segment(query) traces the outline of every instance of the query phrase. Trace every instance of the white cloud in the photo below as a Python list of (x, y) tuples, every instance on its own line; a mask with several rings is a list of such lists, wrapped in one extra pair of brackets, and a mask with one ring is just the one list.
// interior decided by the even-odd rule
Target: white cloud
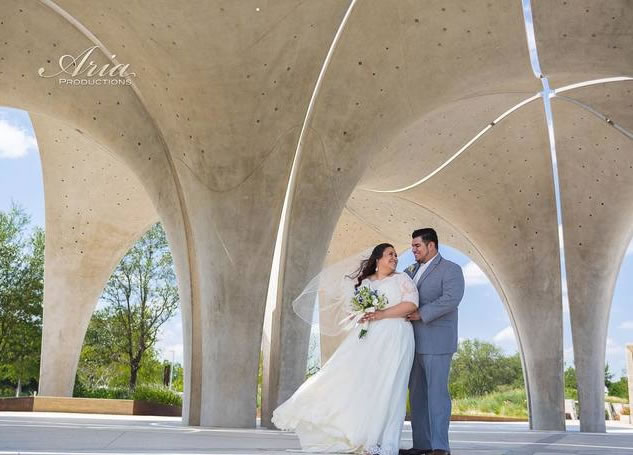
[(612, 338), (608, 337), (607, 339), (606, 348), (606, 355), (617, 354), (622, 355), (620, 356), (624, 357), (624, 347), (620, 345)]
[(183, 364), (183, 352), (184, 352), (182, 343), (178, 344), (172, 345), (167, 345), (161, 346), (160, 350), (162, 355), (162, 358), (169, 361), (172, 361), (172, 357), (176, 363)]
[(513, 353), (518, 351), (518, 347), (515, 336), (514, 332), (511, 326), (507, 326), (496, 334), (493, 338), (493, 341), (503, 349), (507, 353)]
[(13, 159), (20, 158), (28, 154), (29, 150), (36, 149), (37, 145), (35, 138), (28, 132), (13, 125), (3, 119), (0, 119), (0, 159), (4, 158)]
[(494, 341), (499, 343), (516, 342), (514, 332), (511, 326), (507, 326), (507, 327), (498, 332), (493, 338)]
[(633, 329), (633, 320), (626, 320), (628, 321), (624, 321), (617, 327), (620, 329), (625, 329), (629, 330)]
[(479, 267), (479, 266), (472, 261), (465, 265), (463, 269), (465, 281), (466, 286), (489, 285), (490, 281)]
[(181, 315), (179, 311), (168, 321), (162, 326), (160, 334), (156, 344), (156, 348), (160, 353), (161, 358), (171, 361), (173, 356), (176, 362), (183, 364), (183, 336)]
[(626, 255), (633, 255), (633, 242), (632, 240), (628, 247), (626, 253)]

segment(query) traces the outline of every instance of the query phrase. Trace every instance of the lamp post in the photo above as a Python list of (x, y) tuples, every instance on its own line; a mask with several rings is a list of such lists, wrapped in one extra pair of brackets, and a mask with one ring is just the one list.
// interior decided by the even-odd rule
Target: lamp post
[(626, 355), (627, 371), (627, 375), (629, 398), (629, 423), (633, 423), (633, 344), (627, 344), (625, 348)]
[(171, 391), (173, 381), (174, 371), (175, 351), (173, 350), (169, 351), (172, 353), (172, 359), (170, 367), (169, 384), (169, 388)]

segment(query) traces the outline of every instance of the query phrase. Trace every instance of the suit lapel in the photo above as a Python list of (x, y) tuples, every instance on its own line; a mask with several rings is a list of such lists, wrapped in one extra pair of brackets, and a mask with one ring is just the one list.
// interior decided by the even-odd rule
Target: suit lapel
[(418, 271), (421, 264), (416, 262), (415, 266), (410, 274), (410, 278), (413, 279)]
[(417, 284), (420, 289), (421, 285), (426, 278), (434, 269), (440, 261), (441, 260), (441, 256), (438, 251), (438, 253), (436, 257), (435, 257), (423, 273), (419, 280)]

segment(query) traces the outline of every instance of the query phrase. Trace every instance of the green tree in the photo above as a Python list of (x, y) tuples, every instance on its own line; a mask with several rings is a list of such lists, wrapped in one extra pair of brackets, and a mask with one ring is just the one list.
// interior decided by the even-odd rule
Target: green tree
[[(110, 327), (113, 322), (108, 311), (98, 309), (92, 316), (84, 339), (77, 374), (77, 379), (81, 385), (92, 389), (110, 387), (116, 382), (121, 382), (116, 379), (125, 375), (119, 352), (115, 348), (114, 335)], [(129, 380), (129, 375), (125, 378)]]
[(36, 381), (39, 374), (39, 363), (41, 339), (44, 260), (44, 232), (36, 227), (29, 235), (27, 231), (31, 218), (18, 206), (14, 204), (8, 212), (0, 212), (0, 375), (17, 383), (16, 395), (20, 394), (22, 383), (29, 381)]
[(174, 367), (174, 377), (172, 382), (172, 386), (175, 391), (180, 392), (184, 392), (184, 369), (182, 365), (177, 362)]
[(612, 382), (608, 388), (608, 392), (609, 396), (617, 397), (622, 398), (629, 399), (628, 381), (626, 376), (622, 376), (618, 381)]
[(577, 390), (577, 379), (575, 369), (573, 366), (569, 366), (564, 372), (564, 385), (566, 389), (570, 389)]
[(179, 300), (172, 258), (165, 234), (160, 224), (157, 223), (140, 239), (123, 258), (113, 273), (105, 288), (102, 297), (103, 308), (95, 312), (89, 326), (80, 364), (80, 379), (89, 384), (107, 384), (111, 386), (118, 385), (122, 371), (127, 375), (126, 385), (133, 390), (139, 379), (145, 379), (140, 374), (144, 369), (158, 382), (162, 382), (162, 367), (156, 356), (154, 349), (161, 326), (174, 315), (177, 310)]
[(523, 383), (522, 367), (519, 355), (505, 356), (500, 349), (491, 343), (475, 340), (465, 340), (460, 343), (452, 363), (449, 387), (451, 394), (454, 398), (462, 398), (487, 394), (493, 392), (500, 386), (506, 385), (516, 387), (521, 387)]
[(605, 364), (604, 373), (604, 379), (605, 385), (608, 389), (609, 388), (613, 382), (614, 376), (614, 375), (610, 370), (610, 368), (608, 362)]

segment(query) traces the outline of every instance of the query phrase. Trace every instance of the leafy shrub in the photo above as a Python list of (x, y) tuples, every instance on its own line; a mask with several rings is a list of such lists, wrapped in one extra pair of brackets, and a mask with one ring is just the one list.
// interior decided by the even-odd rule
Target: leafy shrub
[(136, 387), (132, 397), (135, 400), (142, 400), (154, 403), (176, 406), (182, 406), (182, 398), (178, 393), (166, 387), (159, 385), (140, 385)]
[(521, 361), (519, 354), (508, 356), (504, 355), (500, 348), (491, 343), (478, 340), (465, 340), (460, 343), (452, 363), (449, 388), (452, 398), (467, 398), (475, 396), (481, 396), (492, 393), (500, 386), (510, 386), (517, 389), (523, 387), (523, 377)]
[(628, 382), (627, 378), (623, 376), (616, 382), (612, 382), (608, 387), (609, 396), (618, 397), (628, 400), (629, 399), (628, 388)]
[(125, 388), (97, 388), (91, 389), (79, 386), (81, 387), (75, 387), (73, 395), (75, 397), (87, 398), (106, 399), (131, 399), (131, 395), (129, 390)]
[(15, 393), (15, 389), (11, 388), (0, 388), (0, 397), (15, 397), (16, 391)]
[(498, 391), (477, 397), (464, 398), (453, 400), (453, 414), (468, 415), (489, 415), (522, 418), (528, 418), (527, 405), (527, 397), (524, 389), (520, 388), (511, 389), (507, 387), (500, 387)]

